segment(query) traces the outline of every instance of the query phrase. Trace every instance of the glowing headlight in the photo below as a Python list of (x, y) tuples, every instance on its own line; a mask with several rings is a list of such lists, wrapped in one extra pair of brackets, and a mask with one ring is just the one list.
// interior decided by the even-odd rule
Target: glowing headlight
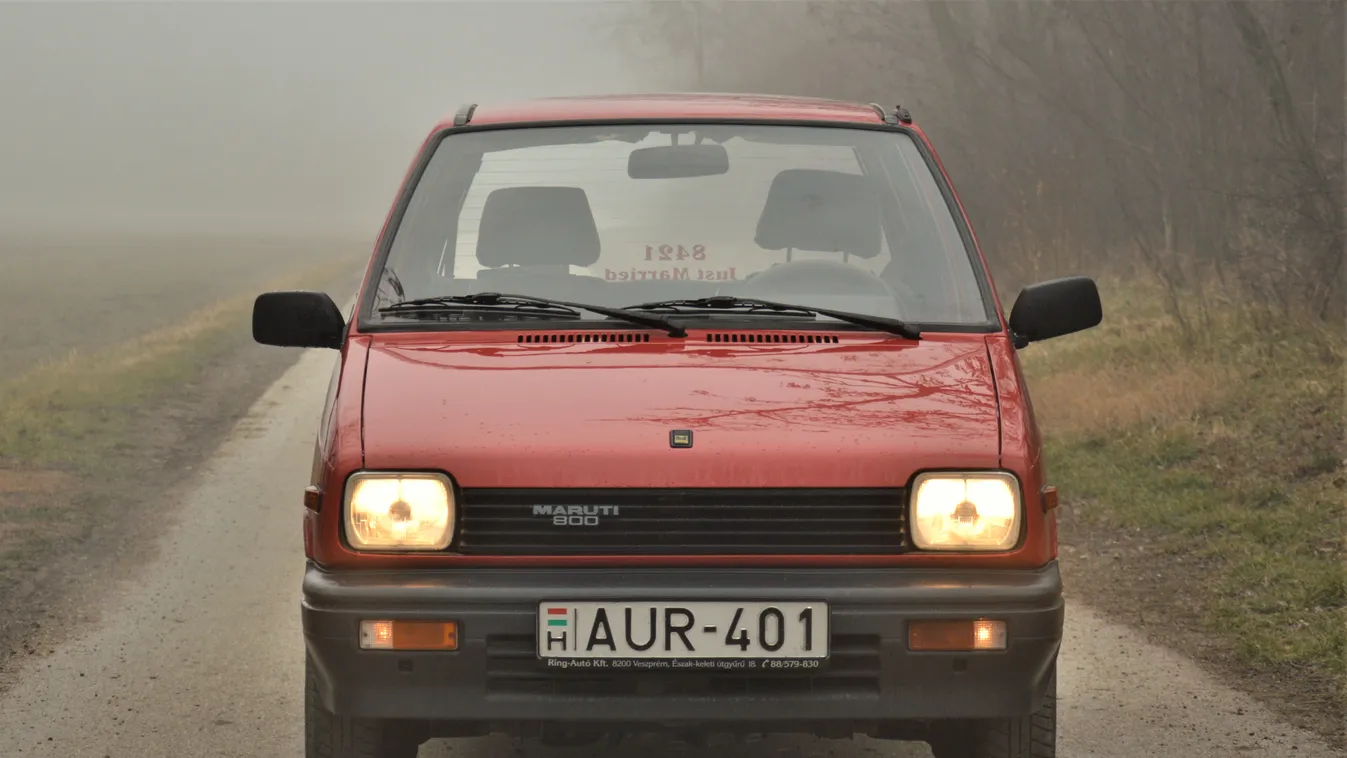
[(920, 549), (935, 550), (1009, 550), (1018, 541), (1021, 513), (1021, 503), (1018, 480), (1012, 474), (996, 472), (936, 472), (917, 476), (912, 487), (910, 519), (913, 544)]
[(345, 507), (346, 531), (351, 546), (357, 549), (418, 550), (443, 550), (452, 539), (455, 516), (455, 505), (449, 480), (444, 475), (425, 473), (380, 473), (357, 473), (348, 480)]

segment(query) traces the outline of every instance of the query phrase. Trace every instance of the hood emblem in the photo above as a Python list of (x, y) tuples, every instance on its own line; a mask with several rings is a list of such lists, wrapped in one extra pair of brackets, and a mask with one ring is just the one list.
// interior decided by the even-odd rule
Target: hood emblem
[(693, 433), (689, 430), (674, 430), (670, 432), (670, 448), (691, 448), (693, 445)]

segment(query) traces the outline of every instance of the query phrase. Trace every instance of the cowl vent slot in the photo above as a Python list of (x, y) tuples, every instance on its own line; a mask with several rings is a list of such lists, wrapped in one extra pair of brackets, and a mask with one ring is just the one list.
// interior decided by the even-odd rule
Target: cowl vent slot
[(796, 333), (776, 334), (767, 334), (755, 332), (748, 333), (711, 333), (706, 336), (706, 341), (715, 343), (794, 344), (838, 344), (839, 338), (835, 335), (801, 334)]
[(634, 343), (650, 341), (650, 333), (610, 333), (589, 332), (567, 334), (555, 333), (533, 334), (518, 335), (517, 344), (566, 344), (589, 343)]

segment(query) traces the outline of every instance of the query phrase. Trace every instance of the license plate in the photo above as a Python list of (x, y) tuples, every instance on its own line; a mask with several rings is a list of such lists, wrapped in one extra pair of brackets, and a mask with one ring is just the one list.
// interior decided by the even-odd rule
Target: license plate
[(829, 654), (829, 613), (827, 603), (701, 602), (640, 603), (550, 602), (539, 603), (537, 619), (537, 655), (551, 665), (608, 668), (630, 667), (639, 668), (683, 667), (694, 668), (784, 668), (792, 661), (802, 668), (816, 668)]

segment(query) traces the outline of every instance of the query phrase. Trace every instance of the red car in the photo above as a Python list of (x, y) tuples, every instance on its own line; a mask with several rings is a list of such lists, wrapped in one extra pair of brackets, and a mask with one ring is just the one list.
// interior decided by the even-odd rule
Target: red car
[(1055, 754), (1055, 668), (1064, 624), (1052, 488), (1045, 482), (1040, 438), (1016, 353), (1030, 343), (1094, 327), (1103, 317), (1095, 283), (1077, 276), (1024, 288), (1006, 320), (969, 223), (932, 147), (904, 109), (806, 98), (685, 94), (550, 99), (463, 109), (429, 133), (386, 220), (350, 322), (325, 293), (269, 292), (255, 302), (253, 336), (261, 344), (340, 350), (320, 428), (304, 518), (303, 625), (307, 650), (306, 755), (411, 757), (425, 739), (507, 732), (557, 744), (580, 744), (637, 732), (805, 733), (928, 741), (939, 758), (1047, 758)]

